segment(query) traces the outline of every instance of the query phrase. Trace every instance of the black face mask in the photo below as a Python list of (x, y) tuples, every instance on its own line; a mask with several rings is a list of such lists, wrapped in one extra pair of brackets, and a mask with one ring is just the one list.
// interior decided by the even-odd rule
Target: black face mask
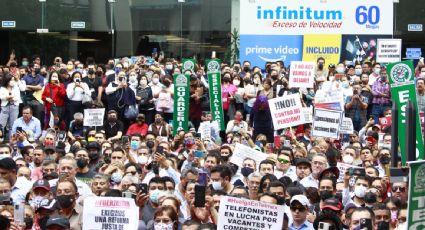
[(375, 193), (371, 192), (367, 192), (365, 195), (364, 200), (366, 203), (371, 204), (376, 203), (377, 199)]
[(35, 74), (39, 74), (40, 72), (40, 68), (35, 68), (34, 70)]
[(146, 142), (147, 147), (150, 149), (152, 149), (154, 146), (154, 142), (150, 140)]
[(325, 191), (320, 191), (320, 197), (322, 201), (326, 201), (324, 200), (331, 198), (333, 194), (332, 195), (332, 191), (324, 190)]
[(324, 65), (321, 63), (318, 64), (318, 69), (321, 70), (323, 69)]
[(250, 174), (254, 172), (254, 169), (248, 167), (244, 167), (242, 168), (241, 169), (241, 173), (244, 177), (248, 177)]
[(90, 160), (97, 160), (99, 158), (99, 154), (96, 152), (93, 152), (89, 153), (89, 156)]
[(245, 72), (249, 72), (250, 70), (250, 68), (248, 67), (243, 67), (243, 71)]
[(278, 196), (277, 204), (280, 205), (286, 204), (285, 203), (286, 201), (284, 197), (282, 197)]
[(380, 163), (384, 165), (386, 165), (390, 163), (391, 158), (389, 156), (383, 155), (385, 156), (381, 156), (380, 159)]
[(58, 203), (61, 208), (67, 208), (71, 207), (71, 206), (75, 201), (75, 195), (59, 195), (61, 196), (57, 196), (56, 199)]
[(230, 82), (230, 77), (223, 77), (223, 82), (227, 82), (225, 83)]
[(50, 173), (43, 173), (43, 179), (49, 180), (53, 179), (57, 179), (58, 177), (58, 173), (54, 172)]
[(24, 220), (26, 228), (27, 229), (31, 229), (33, 225), (33, 219), (29, 217), (25, 217)]
[(285, 205), (288, 206), (290, 206), (290, 200), (288, 199), (285, 200)]
[(277, 80), (278, 76), (277, 75), (273, 75), (270, 77), (274, 80)]
[(77, 167), (80, 168), (85, 168), (88, 164), (87, 160), (83, 158), (79, 158), (77, 161)]
[(221, 155), (221, 160), (225, 162), (227, 162), (229, 160), (229, 156), (225, 156)]
[(342, 192), (337, 192), (335, 196), (338, 200), (339, 199), (342, 203)]
[(101, 71), (96, 71), (96, 76), (102, 76), (103, 72)]
[(92, 69), (89, 69), (88, 72), (89, 75), (92, 75), (96, 72)]
[(391, 229), (389, 227), (389, 222), (382, 221), (378, 223), (377, 224), (377, 229), (382, 230), (387, 230)]

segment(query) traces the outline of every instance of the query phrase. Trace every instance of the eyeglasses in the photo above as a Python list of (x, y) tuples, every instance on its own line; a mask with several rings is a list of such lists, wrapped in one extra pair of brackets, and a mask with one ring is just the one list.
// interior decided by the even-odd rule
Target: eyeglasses
[(287, 160), (282, 158), (278, 158), (278, 161), (283, 164), (287, 164), (290, 162)]
[(392, 188), (392, 192), (397, 192), (398, 189), (400, 192), (405, 192), (406, 191), (406, 187), (395, 186)]
[(290, 207), (290, 209), (291, 211), (296, 212), (298, 209), (299, 212), (303, 212), (306, 211), (306, 208), (302, 206), (300, 207)]

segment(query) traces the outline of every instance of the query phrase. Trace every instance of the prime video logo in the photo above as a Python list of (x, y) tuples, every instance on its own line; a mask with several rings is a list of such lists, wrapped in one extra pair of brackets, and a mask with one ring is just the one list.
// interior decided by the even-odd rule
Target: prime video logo
[(306, 19), (307, 20), (342, 20), (342, 11), (338, 10), (322, 10), (312, 9), (309, 7), (304, 8), (304, 6), (301, 6), (297, 9), (288, 9), (287, 6), (278, 6), (274, 9), (264, 9), (263, 10), (261, 6), (257, 6), (257, 19), (291, 19), (298, 20), (296, 19), (302, 20)]
[[(245, 55), (247, 56), (251, 54), (257, 55), (258, 57), (259, 58), (266, 62), (286, 61), (286, 57), (288, 54), (293, 55), (299, 54), (299, 52), (300, 52), (298, 48), (291, 48), (287, 46), (283, 46), (281, 45), (278, 47), (270, 48), (272, 47), (260, 47), (257, 45), (254, 47), (246, 47), (245, 50)], [(281, 55), (276, 58), (271, 59), (263, 56), (261, 55), (274, 55)]]

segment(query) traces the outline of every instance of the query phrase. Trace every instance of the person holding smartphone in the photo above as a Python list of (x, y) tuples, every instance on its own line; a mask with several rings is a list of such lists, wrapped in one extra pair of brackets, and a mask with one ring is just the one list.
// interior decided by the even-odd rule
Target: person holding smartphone
[(1, 103), (0, 124), (3, 129), (8, 126), (12, 126), (14, 122), (18, 117), (19, 109), (19, 101), (21, 101), (20, 92), (19, 87), (16, 85), (12, 75), (8, 74), (5, 77), (4, 75), (0, 84), (0, 97)]
[(82, 82), (82, 75), (80, 72), (76, 71), (72, 73), (72, 77), (73, 81), (67, 85), (66, 92), (68, 98), (66, 108), (67, 106), (67, 125), (73, 119), (73, 115), (78, 112), (83, 113), (84, 108), (83, 101), (83, 95), (87, 95), (91, 96), (91, 94), (90, 90), (88, 86), (85, 82)]
[(47, 129), (49, 124), (50, 119), (50, 112), (54, 117), (54, 119), (60, 122), (64, 114), (64, 106), (65, 102), (66, 90), (64, 84), (60, 83), (58, 73), (54, 71), (50, 76), (48, 85), (46, 84), (42, 95), (42, 99), (44, 103), (45, 110), (47, 113), (45, 117), (44, 124), (44, 129)]

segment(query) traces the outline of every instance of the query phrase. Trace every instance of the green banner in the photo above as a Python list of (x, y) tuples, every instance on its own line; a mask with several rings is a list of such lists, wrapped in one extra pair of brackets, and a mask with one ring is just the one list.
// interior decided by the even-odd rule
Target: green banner
[(425, 207), (425, 161), (414, 161), (409, 163), (409, 180), (408, 184), (409, 188), (408, 197), (408, 203), (407, 226), (409, 230), (425, 229), (425, 217), (424, 213)]
[[(406, 106), (409, 98), (415, 106), (418, 112), (414, 78), (414, 71), (413, 62), (410, 60), (407, 61), (392, 63), (387, 65), (387, 70), (391, 87), (391, 91), (392, 99), (393, 103), (397, 103), (398, 108), (398, 135), (400, 147), (402, 163), (404, 165), (406, 164), (407, 154), (405, 151), (406, 143)], [(424, 159), (424, 146), (420, 123), (419, 113), (417, 113), (416, 118), (416, 153), (417, 159)]]
[(190, 79), (190, 75), (176, 74), (174, 76), (174, 102), (173, 125), (173, 135), (176, 135), (178, 131), (182, 130), (188, 131), (189, 111), (189, 97), (190, 91), (189, 87)]
[(193, 72), (191, 73), (195, 73), (195, 69), (196, 61), (195, 59), (183, 58), (182, 61), (182, 72), (183, 74), (186, 70), (190, 70)]
[(220, 59), (210, 59), (206, 61), (207, 72), (208, 78), (209, 87), (210, 103), (210, 107), (213, 120), (217, 121), (221, 130), (225, 130), (224, 118), (223, 109), (222, 99), (221, 86), (221, 82)]

